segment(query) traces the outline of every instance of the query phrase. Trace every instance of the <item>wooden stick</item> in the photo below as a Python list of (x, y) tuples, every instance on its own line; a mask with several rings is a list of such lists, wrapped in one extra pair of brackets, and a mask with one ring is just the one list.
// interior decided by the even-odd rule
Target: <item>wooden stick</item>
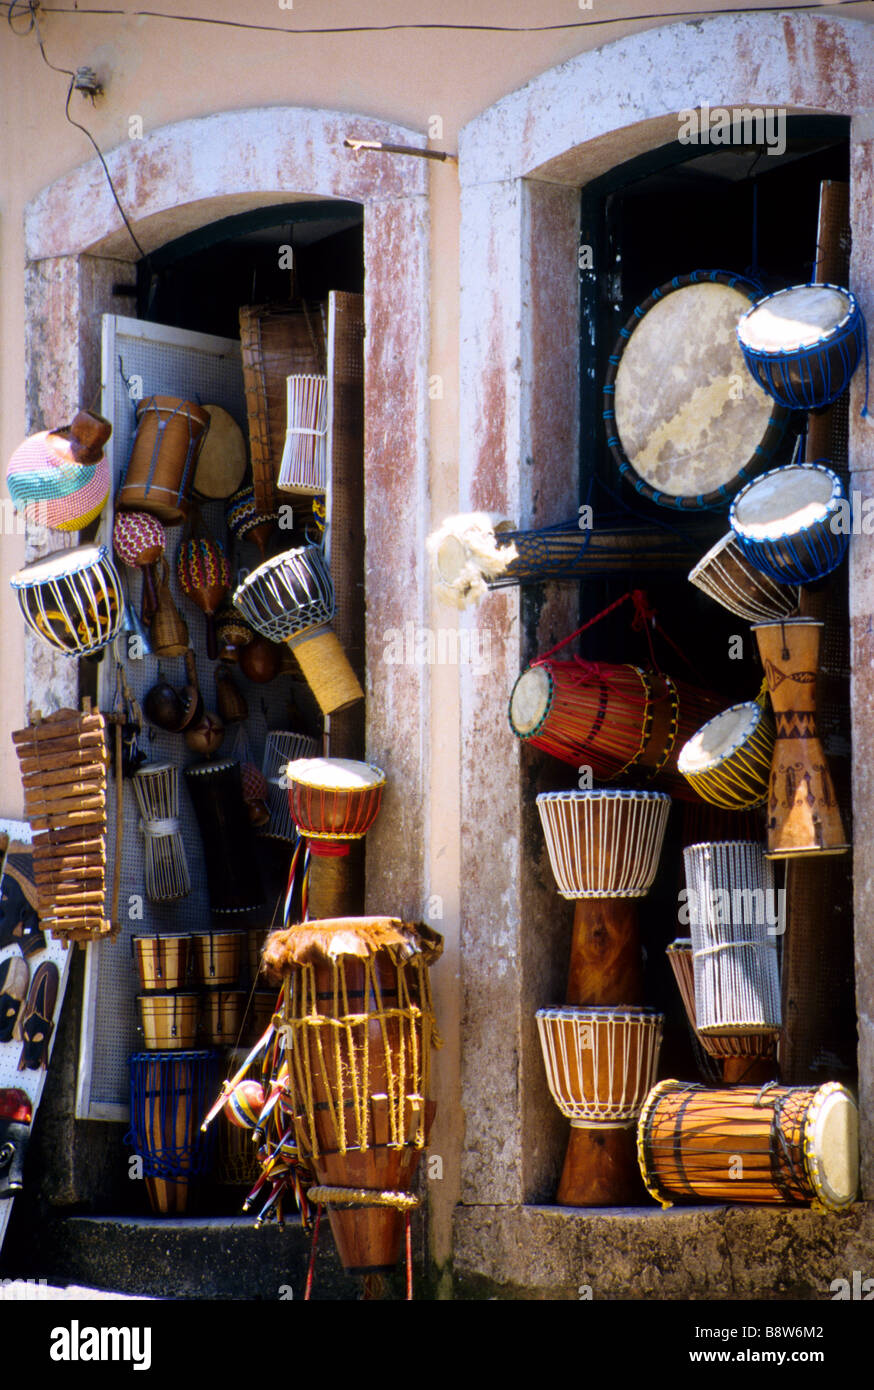
[(115, 729), (116, 819), (115, 829), (114, 866), (110, 918), (116, 929), (119, 927), (118, 916), (121, 869), (121, 858), (123, 823), (123, 788), (122, 765), (122, 723), (117, 721)]
[(32, 787), (46, 787), (56, 785), (64, 785), (73, 770), (80, 781), (93, 781), (103, 786), (106, 785), (106, 764), (96, 761), (89, 764), (77, 765), (72, 769), (69, 766), (52, 770), (42, 770), (22, 775), (22, 785), (26, 790)]

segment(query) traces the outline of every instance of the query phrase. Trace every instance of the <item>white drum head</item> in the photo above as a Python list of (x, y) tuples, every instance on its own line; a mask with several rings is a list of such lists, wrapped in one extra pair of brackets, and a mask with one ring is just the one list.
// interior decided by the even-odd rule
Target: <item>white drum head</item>
[(108, 552), (104, 545), (93, 544), (53, 553), (27, 566), (13, 575), (10, 582), (14, 586), (30, 583), (41, 583), (73, 574), (94, 566), (107, 557)]
[(738, 333), (744, 344), (754, 350), (778, 353), (787, 353), (819, 342), (838, 326), (851, 310), (851, 300), (842, 290), (829, 285), (816, 286), (797, 286), (778, 293), (750, 311), (739, 326)]
[(344, 791), (358, 791), (379, 786), (385, 783), (385, 775), (379, 768), (361, 761), (318, 757), (293, 761), (286, 765), (285, 771), (288, 781), (301, 785), (321, 789)]
[(858, 1193), (859, 1167), (859, 1128), (858, 1109), (851, 1095), (842, 1087), (824, 1097), (813, 1118), (812, 1133), (805, 1133), (806, 1147), (810, 1144), (811, 1174), (817, 1194), (829, 1206), (844, 1206), (853, 1201)]
[(683, 774), (699, 773), (716, 767), (735, 749), (749, 738), (755, 730), (761, 718), (761, 707), (754, 702), (747, 702), (730, 707), (706, 723), (684, 746), (679, 754), (677, 766)]
[(513, 690), (510, 702), (510, 720), (516, 733), (523, 736), (533, 731), (541, 722), (549, 708), (552, 682), (548, 672), (543, 666), (536, 666), (526, 671), (519, 677)]
[(834, 491), (834, 481), (824, 469), (808, 466), (787, 465), (768, 474), (751, 484), (735, 503), (733, 516), (736, 529), (747, 538), (764, 540), (779, 538), (827, 520)]

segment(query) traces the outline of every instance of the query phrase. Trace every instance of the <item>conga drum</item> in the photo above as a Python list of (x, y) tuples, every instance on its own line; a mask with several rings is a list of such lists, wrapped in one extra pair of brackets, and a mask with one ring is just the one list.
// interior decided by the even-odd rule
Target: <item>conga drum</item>
[(179, 525), (187, 519), (198, 456), (209, 424), (208, 411), (192, 402), (170, 397), (152, 396), (139, 402), (136, 409), (137, 429), (126, 471), (116, 499), (117, 509), (149, 512), (156, 516), (167, 526)]
[(184, 770), (185, 781), (200, 829), (211, 911), (218, 914), (245, 912), (258, 908), (264, 902), (254, 834), (244, 803), (239, 763), (231, 761), (193, 764)]
[(844, 853), (849, 849), (841, 819), (835, 789), (816, 729), (815, 700), (821, 621), (798, 617), (775, 623), (754, 625), (776, 723), (776, 739), (773, 751), (767, 803), (767, 856), (773, 859)]
[(571, 1134), (557, 1197), (560, 1206), (634, 1205), (640, 1194), (635, 1152), (635, 1124), (639, 1110), (655, 1079), (664, 1018), (650, 1010), (565, 1007), (539, 1010), (536, 1017), (549, 1090), (562, 1113), (571, 1121)]
[(378, 814), (386, 781), (385, 774), (377, 767), (357, 760), (326, 758), (308, 758), (291, 761), (284, 770), (291, 818), (305, 840), (310, 853), (309, 888), (309, 912), (313, 917), (342, 916), (355, 910), (350, 849), (352, 843), (363, 838)]
[(10, 578), (10, 585), (16, 593), (20, 609), (29, 628), (46, 643), (66, 655), (79, 658), (100, 651), (116, 637), (122, 628), (125, 610), (121, 581), (106, 546), (86, 545), (52, 554), (21, 569)]
[(799, 609), (799, 590), (797, 586), (777, 581), (753, 565), (746, 557), (734, 532), (730, 531), (709, 550), (688, 574), (691, 583), (735, 615), (749, 622), (766, 621), (791, 615)]
[(753, 286), (743, 278), (714, 271), (674, 277), (635, 309), (622, 330), (611, 355), (603, 393), (603, 413), (609, 449), (621, 475), (649, 500), (674, 509), (698, 509), (727, 503), (739, 486), (767, 466), (783, 439), (790, 416), (748, 374), (737, 338), (737, 323), (756, 296)]
[[(842, 562), (849, 544), (849, 526), (838, 523), (847, 505), (841, 480), (832, 470), (819, 464), (790, 464), (764, 474), (738, 493), (731, 506), (729, 520), (739, 546), (750, 563), (772, 579), (785, 584), (810, 584), (826, 576)], [(771, 619), (784, 616), (776, 613)]]
[(192, 1181), (207, 1170), (211, 1156), (212, 1135), (202, 1133), (200, 1127), (216, 1085), (215, 1052), (188, 1050), (173, 1053), (147, 1052), (130, 1056), (130, 1128), (125, 1140), (142, 1160), (147, 1191), (153, 1211), (159, 1215), (176, 1215), (187, 1211)]
[(435, 1110), (428, 1097), (432, 1046), (438, 1043), (427, 972), (442, 950), (442, 939), (428, 927), (386, 918), (349, 918), (332, 921), (313, 921), (272, 934), (265, 950), (265, 963), (284, 979), (282, 1029), (290, 1062), (288, 1084), (300, 1152), (316, 1173), (317, 1185), (307, 1193), (311, 1201), (326, 1205), (340, 1258), (346, 1270), (368, 1274), (391, 1269), (398, 1259), (405, 1214), (419, 1203), (410, 1191)]
[(718, 1091), (672, 1079), (660, 1082), (648, 1095), (640, 1113), (637, 1132), (640, 1169), (647, 1190), (663, 1207), (681, 1201), (809, 1204), (819, 1210), (840, 1211), (857, 1199), (859, 1162), (858, 1109), (851, 1093), (832, 1081), (819, 1087), (740, 1086)]
[(807, 410), (827, 406), (845, 392), (866, 348), (866, 328), (858, 302), (849, 290), (831, 283), (797, 285), (768, 295), (744, 313), (737, 326), (737, 338), (748, 369), (760, 386), (778, 403), (790, 409)]
[(678, 758), (678, 768), (698, 795), (711, 804), (735, 811), (761, 806), (767, 797), (775, 735), (773, 717), (757, 700), (733, 705), (707, 721), (681, 749)]
[(629, 1005), (638, 1003), (643, 989), (636, 900), (648, 893), (657, 871), (671, 803), (670, 796), (660, 792), (594, 791), (539, 794), (536, 801), (559, 894), (576, 902), (566, 1002), (577, 1005)]

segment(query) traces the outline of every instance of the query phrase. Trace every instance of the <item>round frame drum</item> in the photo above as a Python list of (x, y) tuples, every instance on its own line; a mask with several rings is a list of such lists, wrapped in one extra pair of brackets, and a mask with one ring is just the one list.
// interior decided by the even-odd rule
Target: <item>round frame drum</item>
[(155, 1052), (138, 1053), (130, 1056), (130, 1130), (124, 1139), (142, 1159), (147, 1191), (154, 1212), (165, 1215), (182, 1213), (187, 1209), (191, 1180), (208, 1169), (214, 1135), (201, 1132), (200, 1126), (215, 1091), (215, 1053), (210, 1051), (185, 1051), (166, 1054)]
[(191, 939), (189, 935), (138, 935), (131, 938), (131, 946), (137, 965), (141, 986), (144, 991), (172, 991), (184, 988), (187, 977)]
[(647, 1009), (620, 1009), (565, 1006), (538, 1010), (536, 1016), (549, 1090), (562, 1113), (575, 1125), (584, 1127), (596, 1123), (626, 1126), (633, 1123), (654, 1081), (661, 1042), (664, 1016)]
[(193, 961), (198, 982), (207, 987), (231, 986), (236, 984), (240, 973), (243, 947), (246, 934), (242, 931), (194, 932), (191, 937)]
[(832, 1081), (820, 1087), (740, 1086), (717, 1091), (672, 1079), (659, 1082), (646, 1099), (638, 1122), (638, 1159), (646, 1189), (663, 1207), (678, 1201), (781, 1203), (807, 1203), (832, 1211), (842, 1210), (857, 1198), (859, 1169), (858, 1112), (855, 1100), (844, 1087)]
[(140, 510), (154, 514), (168, 526), (178, 525), (185, 521), (190, 508), (190, 498), (199, 452), (209, 426), (209, 412), (193, 402), (171, 397), (153, 396), (140, 401), (137, 407), (137, 430), (124, 478), (116, 498), (118, 510)]
[(755, 700), (733, 705), (707, 722), (681, 749), (678, 758), (678, 769), (696, 792), (707, 802), (732, 811), (761, 806), (767, 798), (776, 727), (772, 715)]
[(543, 793), (536, 800), (552, 868), (560, 894), (567, 899), (614, 897), (642, 897), (649, 891), (657, 871), (672, 798), (662, 792), (600, 791)]
[(767, 466), (783, 438), (790, 415), (748, 377), (736, 332), (738, 321), (754, 299), (755, 289), (740, 277), (718, 272), (694, 272), (661, 286), (633, 312), (620, 334), (611, 356), (603, 393), (603, 409), (608, 447), (622, 476), (653, 503), (678, 509), (697, 509), (726, 503), (739, 486)]
[(325, 758), (310, 758), (291, 761), (285, 768), (291, 816), (301, 833), (309, 839), (355, 840), (364, 837), (378, 814), (386, 781), (385, 774), (376, 766), (353, 760)]
[(790, 409), (807, 410), (825, 406), (836, 400), (847, 388), (866, 347), (866, 327), (857, 300), (849, 290), (831, 283), (798, 285), (769, 294), (744, 314), (737, 326), (737, 338), (748, 369), (760, 386), (777, 402)]
[(54, 553), (25, 567), (10, 577), (10, 585), (16, 592), (20, 609), (30, 629), (48, 644), (68, 656), (81, 657), (99, 651), (115, 638), (122, 628), (125, 610), (121, 581), (106, 546), (88, 545)]
[(736, 616), (750, 622), (783, 618), (797, 612), (800, 598), (799, 588), (778, 582), (751, 564), (746, 558), (734, 533), (729, 532), (709, 550), (689, 573), (688, 578), (691, 583)]
[(191, 992), (151, 993), (137, 996), (145, 1045), (148, 1050), (184, 1050), (193, 1048), (197, 1034), (198, 1012), (198, 994)]
[(849, 527), (836, 528), (836, 522), (846, 504), (842, 482), (835, 472), (819, 464), (790, 464), (770, 471), (743, 488), (730, 507), (729, 521), (742, 551), (751, 564), (774, 580), (786, 584), (809, 584), (826, 576), (841, 563), (849, 546)]

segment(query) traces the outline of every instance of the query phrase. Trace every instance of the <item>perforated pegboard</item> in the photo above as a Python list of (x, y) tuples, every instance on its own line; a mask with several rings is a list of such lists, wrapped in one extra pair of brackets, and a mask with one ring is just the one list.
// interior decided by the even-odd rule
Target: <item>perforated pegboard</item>
[[(182, 736), (144, 726), (143, 748), (150, 762), (174, 762), (180, 773), (180, 822), (191, 878), (191, 894), (175, 903), (154, 905), (145, 898), (143, 844), (136, 801), (129, 781), (123, 782), (124, 814), (119, 917), (123, 926), (115, 941), (89, 944), (76, 1111), (78, 1118), (126, 1120), (129, 1084), (128, 1056), (142, 1048), (136, 999), (139, 983), (130, 947), (132, 935), (151, 931), (190, 932), (217, 926), (269, 926), (276, 903), (266, 901), (261, 912), (249, 916), (210, 917), (200, 836), (181, 770), (195, 760)], [(112, 316), (104, 316), (102, 413), (113, 423), (110, 458), (115, 489), (123, 476), (135, 431), (135, 405), (130, 391), (143, 398), (160, 393), (224, 407), (247, 434), (239, 342)], [(248, 702), (249, 714), (245, 727), (254, 761), (260, 767), (267, 728), (287, 727), (288, 698), (293, 689), (297, 706), (306, 707), (307, 694), (285, 674), (266, 685), (253, 685), (234, 668), (234, 680)], [(206, 709), (215, 709), (214, 667), (206, 655), (204, 614), (180, 592), (175, 575), (176, 555), (183, 536), (182, 526), (167, 530), (171, 596), (187, 623)], [(128, 684), (140, 703), (161, 672), (175, 688), (187, 683), (183, 657), (159, 660), (152, 655), (123, 662)], [(112, 651), (104, 655), (99, 678), (99, 707), (106, 713), (114, 706), (116, 670)], [(108, 910), (114, 865), (115, 785), (108, 795), (107, 872)], [(228, 547), (223, 502), (203, 507), (204, 518), (213, 535)], [(259, 558), (256, 548), (244, 543), (231, 558), (233, 589), (236, 569), (254, 567)], [(139, 572), (120, 566), (132, 603), (140, 611), (142, 582)], [(218, 757), (232, 757), (238, 724), (228, 726)], [(110, 545), (113, 514), (109, 507), (101, 521), (101, 537)], [(123, 657), (129, 647), (122, 635), (115, 646)]]

